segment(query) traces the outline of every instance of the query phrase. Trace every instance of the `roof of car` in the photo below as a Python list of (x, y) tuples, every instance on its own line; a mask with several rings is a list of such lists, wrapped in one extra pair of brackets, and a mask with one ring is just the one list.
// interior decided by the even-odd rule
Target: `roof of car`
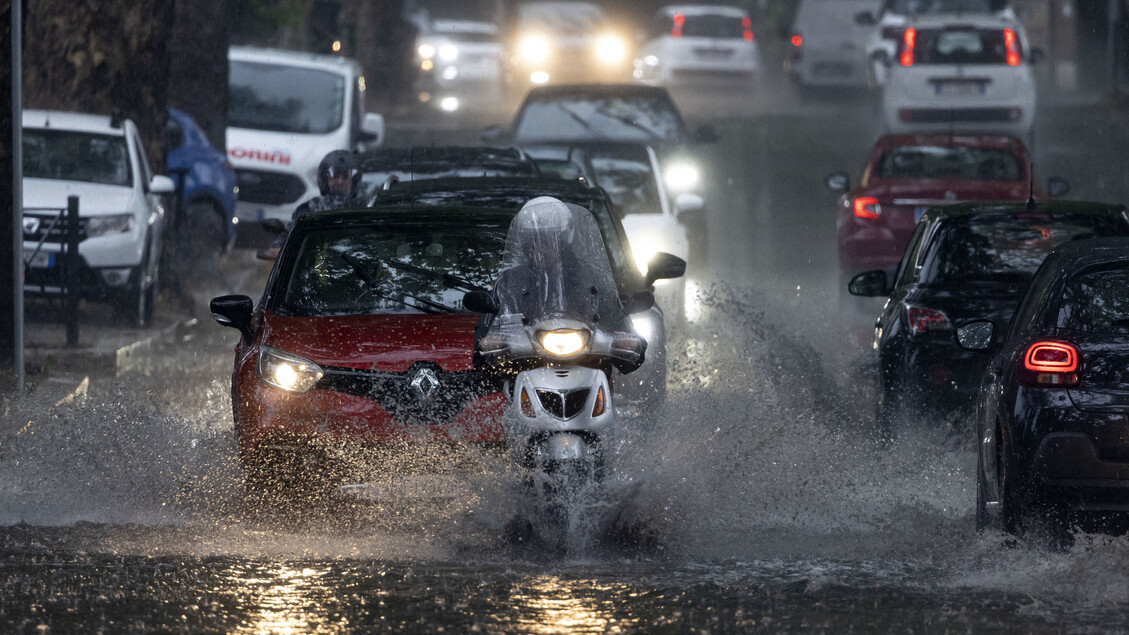
[(744, 10), (736, 7), (725, 5), (669, 5), (658, 10), (662, 13), (670, 15), (677, 14), (681, 14), (693, 16), (698, 15), (720, 15), (736, 17), (747, 17), (748, 13)]
[(574, 95), (617, 96), (621, 95), (660, 96), (670, 99), (668, 90), (661, 86), (627, 83), (592, 83), (588, 84), (569, 84), (549, 85), (533, 87), (528, 91), (525, 101), (530, 101), (535, 98), (553, 98), (565, 95)]
[(229, 59), (241, 61), (282, 64), (292, 66), (300, 66), (328, 70), (343, 71), (348, 68), (360, 72), (360, 65), (355, 59), (339, 56), (318, 54), (280, 49), (239, 46), (231, 46), (229, 50)]
[(924, 214), (923, 219), (935, 220), (945, 218), (1015, 214), (1047, 215), (1051, 216), (1069, 214), (1087, 214), (1112, 216), (1120, 215), (1129, 222), (1124, 205), (1082, 201), (1044, 200), (1037, 202), (1032, 210), (1026, 201), (1007, 202), (1009, 201), (970, 202), (931, 208)]
[(933, 14), (912, 16), (907, 24), (919, 29), (937, 29), (971, 27), (983, 28), (1004, 27), (1016, 27), (1016, 21), (1005, 14), (983, 13), (958, 13), (954, 14)]
[(392, 221), (422, 222), (428, 220), (442, 221), (450, 219), (464, 220), (468, 226), (484, 222), (508, 223), (516, 210), (500, 208), (463, 206), (440, 206), (414, 207), (406, 205), (386, 205), (381, 207), (333, 210), (301, 215), (295, 222), (292, 232), (296, 233), (312, 228), (381, 223)]
[(528, 173), (537, 174), (536, 163), (520, 149), (509, 147), (475, 146), (420, 146), (407, 147), (381, 148), (355, 154), (355, 160), (361, 171), (409, 170), (416, 166), (422, 168), (449, 165), (453, 168), (470, 167), (507, 168), (519, 169), (528, 168)]
[(922, 145), (964, 147), (978, 147), (1016, 149), (1027, 150), (1020, 140), (1014, 137), (1003, 135), (974, 135), (962, 134), (956, 135), (936, 134), (894, 134), (881, 136), (874, 146), (885, 148), (889, 147)]
[(382, 205), (382, 199), (403, 199), (416, 193), (439, 192), (444, 191), (478, 193), (487, 199), (492, 192), (529, 193), (529, 198), (541, 195), (573, 196), (588, 199), (597, 198), (606, 199), (607, 195), (604, 191), (583, 181), (538, 177), (450, 177), (397, 183), (390, 191), (379, 193), (374, 205)]
[(1107, 262), (1129, 260), (1129, 237), (1096, 237), (1093, 238), (1069, 241), (1056, 246), (1047, 257), (1048, 266), (1052, 266), (1062, 271), (1069, 271)]
[[(59, 111), (31, 110), (24, 109), (22, 113), (22, 126), (30, 128), (46, 128), (98, 133), (107, 135), (124, 136), (124, 127), (121, 123), (114, 127), (112, 116), (94, 114)], [(128, 121), (122, 118), (120, 122)]]

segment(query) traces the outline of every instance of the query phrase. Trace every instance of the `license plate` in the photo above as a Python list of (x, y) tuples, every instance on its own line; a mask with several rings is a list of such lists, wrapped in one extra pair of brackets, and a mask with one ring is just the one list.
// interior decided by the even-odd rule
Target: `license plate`
[(733, 55), (733, 50), (729, 49), (708, 49), (698, 48), (693, 50), (697, 57), (705, 59), (727, 59)]
[(55, 266), (55, 258), (56, 254), (52, 252), (41, 251), (36, 253), (25, 252), (25, 261), (29, 267), (36, 268), (51, 268)]
[(974, 82), (964, 81), (935, 82), (935, 94), (939, 96), (962, 97), (981, 95), (985, 93), (987, 83), (979, 81)]

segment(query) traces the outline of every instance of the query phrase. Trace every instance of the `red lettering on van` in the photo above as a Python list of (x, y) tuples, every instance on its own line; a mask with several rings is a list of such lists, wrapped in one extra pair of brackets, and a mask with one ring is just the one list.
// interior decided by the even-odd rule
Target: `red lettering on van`
[(292, 162), (290, 154), (282, 151), (268, 151), (256, 150), (239, 147), (230, 148), (228, 153), (232, 159), (246, 159), (265, 162), (266, 163), (276, 163), (280, 165), (288, 165)]

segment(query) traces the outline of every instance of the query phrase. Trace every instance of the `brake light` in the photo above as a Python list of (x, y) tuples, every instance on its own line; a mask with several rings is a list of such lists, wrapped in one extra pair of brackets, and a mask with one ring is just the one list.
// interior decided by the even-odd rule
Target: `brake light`
[(790, 41), (791, 45), (798, 48), (802, 46), (803, 42), (803, 38), (800, 34), (796, 33), (791, 35)]
[(754, 40), (754, 36), (751, 25), (751, 18), (747, 17), (742, 18), (743, 36), (745, 41), (751, 42)]
[(919, 335), (929, 331), (940, 331), (949, 329), (950, 325), (946, 315), (941, 312), (925, 308), (908, 306), (909, 327), (912, 335)]
[(853, 202), (853, 212), (855, 217), (870, 219), (876, 219), (880, 217), (881, 213), (881, 208), (876, 197), (858, 197)]
[(685, 20), (684, 14), (680, 13), (673, 14), (673, 26), (670, 33), (671, 37), (677, 38), (681, 38), (683, 34), (683, 27)]
[(1020, 63), (1020, 54), (1018, 50), (1015, 31), (1005, 28), (1003, 32), (1005, 45), (1007, 50), (1007, 64), (1010, 66), (1018, 66)]
[(1079, 383), (1078, 369), (1080, 356), (1077, 349), (1069, 343), (1049, 341), (1040, 341), (1030, 345), (1024, 355), (1023, 367), (1019, 378), (1021, 384), (1034, 387), (1074, 386)]
[(907, 28), (904, 33), (904, 49), (901, 55), (900, 60), (901, 65), (908, 67), (913, 65), (913, 54), (916, 37), (916, 28)]

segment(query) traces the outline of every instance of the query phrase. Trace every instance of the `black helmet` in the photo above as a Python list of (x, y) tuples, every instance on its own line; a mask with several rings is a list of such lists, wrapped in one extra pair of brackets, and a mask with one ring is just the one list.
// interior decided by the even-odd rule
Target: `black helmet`
[(319, 189), (323, 195), (331, 195), (328, 182), (330, 171), (342, 170), (348, 173), (351, 183), (351, 194), (356, 195), (360, 182), (361, 174), (354, 157), (353, 153), (346, 150), (335, 150), (328, 153), (319, 164), (317, 178)]

